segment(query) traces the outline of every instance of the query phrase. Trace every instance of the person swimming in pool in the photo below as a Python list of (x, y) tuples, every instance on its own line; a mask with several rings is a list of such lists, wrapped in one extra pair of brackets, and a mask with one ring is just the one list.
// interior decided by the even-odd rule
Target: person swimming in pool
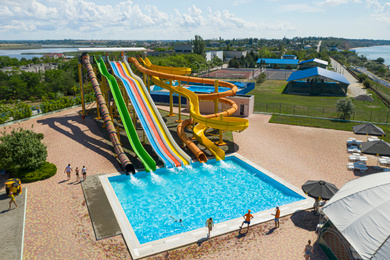
[(177, 219), (171, 216), (170, 217), (175, 221), (173, 222), (178, 222), (182, 225), (181, 226), (185, 227), (184, 226), (182, 223), (182, 219), (177, 220)]

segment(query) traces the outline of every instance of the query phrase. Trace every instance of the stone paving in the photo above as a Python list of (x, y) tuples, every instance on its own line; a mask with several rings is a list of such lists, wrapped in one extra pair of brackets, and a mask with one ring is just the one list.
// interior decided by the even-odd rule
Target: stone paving
[[(28, 190), (24, 248), (24, 259), (131, 259), (121, 235), (96, 241), (81, 187), (76, 181), (73, 173), (71, 181), (66, 181), (65, 166), (70, 162), (73, 168), (85, 165), (88, 170), (88, 175), (117, 172), (121, 170), (109, 145), (102, 136), (102, 134), (94, 120), (87, 118), (84, 123), (78, 114), (79, 108), (74, 108), (57, 113), (40, 117), (9, 126), (0, 128), (1, 131), (21, 126), (29, 129), (33, 123), (33, 130), (45, 134), (43, 141), (48, 147), (48, 161), (55, 164), (58, 169), (57, 174), (50, 179), (24, 185)], [(323, 179), (341, 187), (344, 183), (361, 175), (347, 170), (348, 155), (346, 151), (346, 140), (350, 137), (358, 137), (351, 132), (267, 123), (271, 116), (255, 114), (249, 118), (250, 127), (242, 133), (233, 133), (238, 153), (296, 186), (300, 187), (307, 179)], [(281, 228), (272, 230), (273, 223), (265, 223), (251, 228), (247, 234), (232, 233), (215, 238), (200, 244), (195, 244), (150, 257), (150, 259), (270, 259), (274, 258), (285, 259), (303, 259), (303, 249), (308, 239), (316, 241), (315, 227), (317, 219), (312, 213), (305, 211), (281, 219)], [(315, 256), (311, 259), (326, 259), (321, 250), (315, 244)], [(368, 165), (376, 165), (375, 156), (369, 156)], [(366, 175), (374, 171), (370, 169)]]

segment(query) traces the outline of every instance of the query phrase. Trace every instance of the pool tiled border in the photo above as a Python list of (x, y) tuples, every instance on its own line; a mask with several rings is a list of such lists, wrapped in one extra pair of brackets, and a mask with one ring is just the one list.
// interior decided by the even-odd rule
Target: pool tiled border
[[(101, 182), (105, 192), (112, 207), (131, 255), (133, 259), (137, 259), (145, 257), (197, 242), (206, 239), (207, 231), (206, 227), (201, 228), (191, 231), (166, 238), (150, 242), (144, 244), (140, 244), (134, 232), (108, 179), (110, 177), (120, 175), (120, 172), (111, 174), (99, 176)], [(305, 210), (312, 207), (314, 200), (306, 196), (301, 190), (287, 182), (265, 169), (248, 160), (242, 156), (236, 153), (229, 155), (230, 156), (234, 156), (245, 162), (293, 191), (306, 198), (306, 199), (289, 204), (280, 206), (281, 212), (281, 217), (295, 213), (295, 212)], [(244, 218), (240, 217), (231, 220), (216, 224), (211, 234), (211, 238), (217, 236), (237, 230), (238, 230)], [(250, 225), (254, 225), (269, 221), (275, 218), (270, 214), (275, 212), (274, 208), (253, 214), (254, 217)]]

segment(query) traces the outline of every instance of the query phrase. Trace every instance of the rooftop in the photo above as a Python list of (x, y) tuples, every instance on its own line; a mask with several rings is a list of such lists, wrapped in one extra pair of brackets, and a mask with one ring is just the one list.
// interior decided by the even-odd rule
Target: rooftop
[(261, 63), (262, 59), (266, 64), (284, 64), (297, 65), (299, 61), (298, 59), (275, 59), (263, 58), (259, 58), (256, 63)]
[(320, 64), (327, 66), (328, 64), (328, 62), (320, 59), (314, 58), (315, 59), (306, 60), (299, 63), (299, 65), (300, 65), (307, 63), (312, 62)]
[(297, 71), (291, 74), (287, 81), (291, 81), (296, 80), (308, 78), (308, 77), (321, 76), (329, 79), (335, 81), (349, 85), (350, 83), (344, 76), (338, 73), (331, 71), (318, 67), (308, 68), (310, 69), (301, 70)]

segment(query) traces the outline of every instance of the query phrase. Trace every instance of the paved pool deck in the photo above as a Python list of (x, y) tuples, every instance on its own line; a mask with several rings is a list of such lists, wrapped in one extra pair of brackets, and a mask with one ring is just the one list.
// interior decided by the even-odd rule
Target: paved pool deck
[[(121, 235), (96, 241), (81, 185), (75, 182), (75, 174), (70, 181), (66, 181), (65, 167), (69, 162), (73, 168), (85, 165), (88, 170), (88, 175), (115, 173), (121, 171), (109, 144), (93, 119), (87, 117), (84, 122), (78, 114), (79, 108), (73, 108), (61, 112), (32, 119), (8, 126), (0, 127), (0, 131), (9, 131), (13, 128), (21, 127), (30, 128), (45, 135), (43, 142), (48, 146), (48, 161), (55, 164), (59, 170), (56, 175), (46, 180), (24, 185), (28, 190), (23, 252), (24, 259), (131, 259), (128, 249)], [(349, 137), (364, 138), (364, 136), (356, 136), (351, 132), (267, 123), (271, 116), (256, 114), (249, 118), (250, 124), (248, 129), (240, 133), (233, 133), (237, 149), (237, 153), (299, 188), (307, 179), (323, 179), (341, 187), (345, 182), (375, 172), (371, 168), (365, 173), (348, 171), (346, 167), (348, 160), (345, 143)], [(316, 241), (315, 226), (318, 218), (308, 211), (282, 217), (280, 228), (275, 230), (271, 221), (252, 227), (248, 233), (241, 233), (237, 231), (149, 257), (149, 259), (282, 259), (303, 259), (303, 249), (309, 239)], [(326, 259), (316, 244), (313, 259)], [(376, 165), (375, 156), (368, 156), (368, 165)]]

